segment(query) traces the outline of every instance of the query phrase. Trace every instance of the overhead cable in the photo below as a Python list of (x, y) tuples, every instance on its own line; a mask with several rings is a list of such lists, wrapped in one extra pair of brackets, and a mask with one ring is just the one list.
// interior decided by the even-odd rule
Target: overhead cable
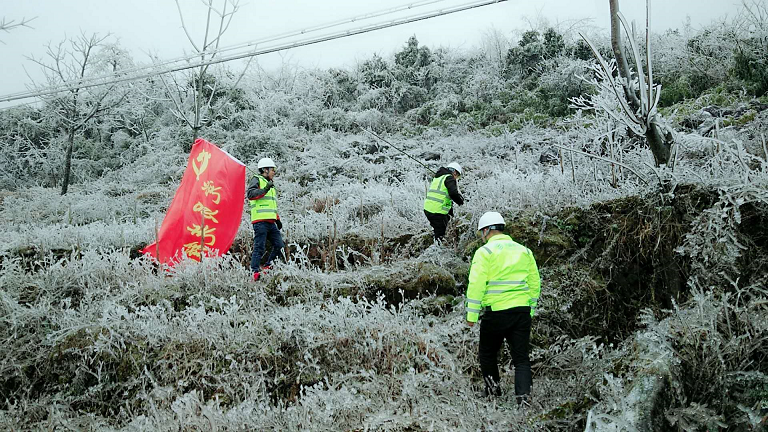
[[(159, 70), (177, 63), (195, 60), (203, 56), (208, 56), (212, 58), (217, 55), (236, 50), (253, 47), (263, 44), (328, 29), (342, 25), (366, 20), (428, 5), (443, 2), (448, 0), (423, 0), (392, 8), (384, 9), (340, 20), (291, 31), (280, 34), (208, 51), (191, 54), (176, 58), (141, 66), (136, 66), (122, 69), (106, 75), (84, 78), (77, 81), (78, 85), (85, 85), (103, 80), (146, 71)], [(63, 91), (79, 87), (66, 83), (46, 87), (45, 90), (61, 89)], [(25, 91), (4, 95), (3, 98), (25, 97), (34, 91)]]
[[(218, 64), (271, 53), (357, 35), (391, 27), (407, 24), (490, 5), (504, 2), (509, 0), (486, 0), (471, 2), (457, 6), (430, 12), (392, 20), (386, 22), (369, 25), (350, 30), (346, 30), (321, 36), (253, 50), (243, 53), (195, 62), (190, 62), (183, 65), (173, 66), (143, 74), (131, 75), (126, 76), (121, 70), (113, 74), (88, 80), (78, 80), (55, 87), (50, 87), (37, 91), (18, 93), (4, 96), (0, 96), (0, 102), (6, 102), (34, 97), (46, 96), (78, 88), (89, 88), (138, 80), (194, 68), (202, 66)], [(197, 54), (191, 58), (198, 57), (202, 54)]]

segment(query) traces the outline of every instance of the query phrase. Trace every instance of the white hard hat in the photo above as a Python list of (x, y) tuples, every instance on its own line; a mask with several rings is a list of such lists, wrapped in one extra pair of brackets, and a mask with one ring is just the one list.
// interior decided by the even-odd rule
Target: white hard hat
[(462, 167), (457, 163), (456, 162), (452, 162), (446, 166), (446, 168), (452, 169), (458, 172), (459, 175), (463, 175)]
[(258, 169), (267, 168), (275, 168), (276, 166), (272, 159), (267, 157), (263, 158), (261, 158), (258, 162), (257, 167)]
[(480, 217), (478, 225), (478, 230), (482, 230), (484, 228), (495, 225), (505, 225), (505, 222), (503, 218), (500, 213), (496, 212), (486, 212)]

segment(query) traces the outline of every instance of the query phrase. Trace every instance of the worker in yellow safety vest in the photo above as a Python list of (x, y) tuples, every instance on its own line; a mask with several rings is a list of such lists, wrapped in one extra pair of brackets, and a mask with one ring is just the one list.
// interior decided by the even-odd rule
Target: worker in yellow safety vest
[(435, 174), (426, 195), (424, 203), (424, 212), (432, 227), (434, 232), (434, 238), (438, 241), (444, 237), (449, 220), (453, 213), (453, 203), (463, 206), (464, 200), (458, 189), (457, 181), (462, 173), (462, 168), (458, 163), (452, 162), (445, 167), (441, 167)]
[(512, 240), (510, 236), (503, 233), (505, 221), (498, 212), (486, 212), (479, 220), (478, 231), (485, 245), (477, 250), (472, 260), (466, 297), (466, 322), (471, 328), (483, 314), (480, 326), (479, 361), (484, 381), (484, 396), (501, 396), (497, 355), (505, 338), (509, 346), (515, 370), (515, 394), (519, 405), (531, 394), (532, 378), (529, 357), (529, 344), (532, 318), (536, 309), (540, 292), (540, 278), (535, 259), (530, 249)]
[[(274, 259), (283, 256), (284, 243), (280, 232), (282, 225), (278, 212), (276, 189), (273, 182), (275, 174), (276, 166), (271, 158), (263, 158), (258, 161), (257, 167), (260, 173), (253, 177), (247, 189), (247, 197), (249, 202), (251, 222), (254, 230), (254, 243), (250, 265), (253, 272), (253, 281), (258, 281), (264, 270), (270, 267)], [(266, 248), (266, 239), (269, 239), (272, 246), (271, 252), (264, 266), (260, 266), (263, 253)]]

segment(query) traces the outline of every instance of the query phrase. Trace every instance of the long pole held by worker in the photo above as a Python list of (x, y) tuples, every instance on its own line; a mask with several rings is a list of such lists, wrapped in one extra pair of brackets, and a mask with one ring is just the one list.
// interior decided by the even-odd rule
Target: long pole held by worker
[(434, 175), (436, 175), (436, 172), (430, 168), (420, 161), (416, 159), (407, 153), (386, 140), (375, 133), (361, 126), (358, 123), (354, 122), (352, 123), (362, 130), (373, 136), (379, 140), (382, 141), (391, 147), (403, 154), (407, 157), (418, 163), (418, 164), (422, 166)]

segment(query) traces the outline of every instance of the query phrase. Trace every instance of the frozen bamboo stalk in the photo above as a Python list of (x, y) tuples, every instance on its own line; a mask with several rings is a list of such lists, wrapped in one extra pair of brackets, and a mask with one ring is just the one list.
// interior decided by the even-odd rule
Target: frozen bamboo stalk
[(333, 227), (333, 240), (331, 254), (332, 252), (331, 261), (331, 267), (333, 271), (336, 271), (338, 267), (336, 252), (337, 244), (337, 225), (336, 220), (334, 220)]
[[(572, 180), (575, 185), (576, 184), (575, 173), (575, 152), (571, 150), (570, 157), (571, 166)], [(573, 144), (571, 144), (571, 147), (573, 147)]]
[(384, 233), (384, 218), (382, 213), (381, 224), (381, 233), (379, 247), (379, 259), (380, 263), (383, 262), (383, 253)]
[(721, 172), (723, 167), (722, 160), (720, 154), (722, 150), (721, 148), (721, 144), (719, 136), (719, 118), (715, 120), (715, 130), (716, 148), (716, 152), (718, 164), (721, 170)]
[(205, 215), (204, 211), (201, 211), (201, 230), (200, 251), (200, 262), (204, 261), (203, 260), (204, 251), (205, 243)]
[(329, 224), (328, 226), (328, 236), (324, 261), (325, 270), (330, 270), (331, 264), (331, 260), (329, 256), (329, 254), (331, 251), (332, 240), (331, 237), (331, 229)]
[(159, 230), (158, 226), (157, 217), (155, 217), (154, 220), (155, 222), (154, 226), (155, 236), (155, 240), (156, 258), (159, 264), (160, 263), (161, 263), (159, 251)]
[(518, 157), (518, 150), (517, 146), (514, 148), (515, 152), (515, 166), (517, 170), (519, 170)]
[(720, 130), (719, 123), (720, 125), (719, 118), (715, 120), (715, 131), (716, 147), (716, 152), (718, 155), (721, 151), (720, 143), (719, 138), (719, 128)]
[[(615, 164), (611, 162), (611, 167), (612, 185), (614, 188), (618, 187)], [(614, 146), (612, 141), (611, 139), (610, 147), (611, 155), (611, 160), (615, 159)]]
[[(575, 153), (581, 154), (590, 158), (603, 161), (608, 163), (612, 163), (619, 164), (619, 162), (609, 160), (610, 159), (599, 156), (571, 148), (563, 147), (556, 144), (554, 145), (566, 150)], [(636, 171), (627, 165), (622, 163), (621, 165), (632, 173), (645, 184), (648, 184), (648, 181)]]
[(624, 179), (623, 170), (623, 157), (624, 153), (622, 148), (619, 144), (619, 146), (617, 146), (619, 153), (619, 163), (620, 161), (619, 169), (620, 179), (623, 183)]
[(612, 186), (617, 189), (618, 185), (616, 173), (616, 164), (612, 161), (616, 161), (615, 152), (615, 148), (616, 144), (613, 133), (612, 131), (609, 131), (607, 135), (608, 142), (611, 156), (611, 168)]
[(737, 156), (743, 171), (744, 181), (745, 183), (749, 181), (749, 168), (742, 157), (742, 147), (740, 141), (736, 140), (735, 139), (735, 143), (737, 148)]

